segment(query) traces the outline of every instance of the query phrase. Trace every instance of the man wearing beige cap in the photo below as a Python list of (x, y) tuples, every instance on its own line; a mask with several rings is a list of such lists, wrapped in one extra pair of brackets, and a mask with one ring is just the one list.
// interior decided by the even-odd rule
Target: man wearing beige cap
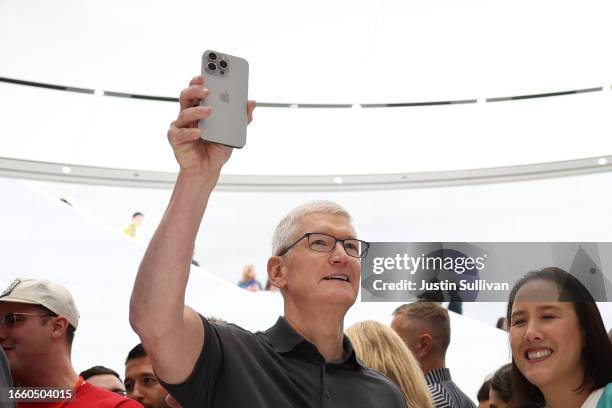
[[(71, 354), (72, 344), (79, 320), (79, 313), (73, 298), (69, 291), (62, 286), (46, 280), (30, 279), (16, 279), (0, 295), (0, 345), (7, 356), (15, 386), (22, 387), (69, 389), (74, 391), (75, 399), (70, 403), (69, 407), (112, 407), (133, 408), (142, 407), (137, 402), (96, 387), (86, 382), (78, 376), (71, 363)], [(40, 408), (57, 406), (57, 402), (19, 402), (16, 407), (23, 408), (33, 407)]]

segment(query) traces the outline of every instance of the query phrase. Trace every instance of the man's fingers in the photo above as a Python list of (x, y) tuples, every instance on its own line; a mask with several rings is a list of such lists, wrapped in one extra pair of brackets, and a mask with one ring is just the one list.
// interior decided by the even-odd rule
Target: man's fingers
[(256, 102), (253, 100), (249, 100), (247, 103), (247, 123), (251, 123), (251, 122), (253, 119), (253, 112), (256, 106)]
[(176, 145), (196, 140), (200, 138), (202, 131), (198, 128), (177, 128), (173, 126), (168, 132), (168, 139), (171, 145), (175, 146)]
[(191, 80), (189, 85), (201, 85), (204, 83), (204, 79), (203, 76), (199, 75), (197, 76), (196, 76)]
[(177, 119), (173, 124), (176, 128), (197, 127), (197, 122), (201, 119), (209, 117), (213, 110), (209, 107), (197, 107), (193, 107), (187, 108), (181, 111)]
[(208, 97), (209, 93), (208, 89), (203, 88), (201, 84), (195, 84), (183, 90), (179, 98), (180, 104), (180, 109), (183, 110), (187, 108), (199, 105), (200, 101), (205, 98)]

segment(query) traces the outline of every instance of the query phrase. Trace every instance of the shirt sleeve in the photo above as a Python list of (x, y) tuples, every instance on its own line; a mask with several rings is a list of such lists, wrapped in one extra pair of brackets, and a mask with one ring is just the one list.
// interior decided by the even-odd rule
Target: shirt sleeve
[(208, 406), (212, 407), (223, 363), (223, 350), (221, 338), (223, 327), (209, 323), (204, 317), (200, 315), (205, 331), (205, 339), (203, 347), (192, 372), (188, 378), (182, 383), (176, 384), (169, 384), (159, 380), (163, 387), (181, 404), (183, 408)]

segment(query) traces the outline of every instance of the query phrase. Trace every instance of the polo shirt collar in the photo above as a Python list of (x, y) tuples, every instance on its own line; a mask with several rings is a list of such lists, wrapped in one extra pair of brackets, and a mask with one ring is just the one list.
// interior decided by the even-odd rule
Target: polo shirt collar
[(425, 376), (427, 384), (432, 384), (450, 381), (452, 381), (451, 379), (450, 370), (447, 368), (439, 368), (437, 369), (433, 369), (427, 372)]
[[(278, 353), (288, 353), (301, 343), (304, 342), (309, 344), (316, 349), (315, 346), (310, 343), (294, 330), (284, 317), (280, 316), (274, 326), (273, 326), (264, 332), (270, 343)], [(363, 364), (357, 357), (349, 338), (345, 334), (343, 337), (343, 348), (345, 351), (345, 357), (338, 361), (333, 362), (342, 365), (348, 364), (357, 365), (366, 368)]]
[(299, 344), (306, 340), (292, 328), (285, 318), (280, 316), (274, 326), (273, 326), (264, 332), (275, 350), (281, 353), (286, 353), (292, 350)]

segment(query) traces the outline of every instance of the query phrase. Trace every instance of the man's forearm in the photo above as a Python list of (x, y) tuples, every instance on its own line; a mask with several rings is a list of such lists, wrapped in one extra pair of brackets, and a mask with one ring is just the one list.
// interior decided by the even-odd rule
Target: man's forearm
[(150, 242), (139, 268), (130, 303), (130, 322), (138, 334), (155, 335), (171, 329), (182, 319), (185, 293), (196, 236), (210, 195), (218, 179), (218, 174), (203, 177), (199, 175), (187, 174), (180, 172), (171, 199), (162, 220)]

